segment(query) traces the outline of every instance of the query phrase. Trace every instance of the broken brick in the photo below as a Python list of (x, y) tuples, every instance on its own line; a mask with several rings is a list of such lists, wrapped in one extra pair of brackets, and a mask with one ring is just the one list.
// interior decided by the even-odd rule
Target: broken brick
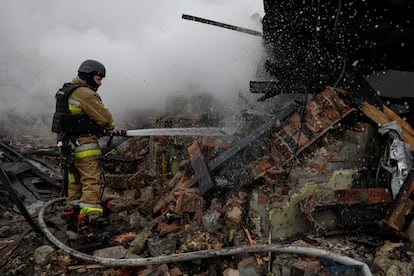
[(226, 213), (226, 218), (227, 218), (231, 221), (235, 223), (239, 223), (241, 219), (242, 211), (239, 207), (235, 206), (232, 206)]
[(164, 234), (180, 231), (181, 230), (181, 226), (176, 223), (168, 224), (161, 222), (159, 222), (157, 227), (157, 231)]

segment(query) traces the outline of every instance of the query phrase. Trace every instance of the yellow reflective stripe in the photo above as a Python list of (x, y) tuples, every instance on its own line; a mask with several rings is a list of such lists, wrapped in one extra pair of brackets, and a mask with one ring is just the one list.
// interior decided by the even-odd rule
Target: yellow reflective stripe
[(93, 149), (99, 149), (99, 144), (97, 143), (87, 143), (89, 144), (84, 144), (80, 145), (75, 148), (75, 152), (79, 152)]
[(80, 102), (71, 98), (69, 98), (68, 101), (68, 106), (70, 111), (73, 111), (78, 112), (82, 111), (81, 107), (80, 106)]
[(70, 111), (72, 111), (79, 112), (83, 110), (78, 106), (70, 104), (68, 106)]
[(103, 208), (95, 207), (85, 207), (81, 209), (79, 213), (80, 215), (84, 215), (91, 212), (98, 212), (103, 213)]
[(74, 183), (75, 182), (75, 178), (73, 173), (68, 173), (68, 183)]
[(100, 149), (90, 149), (92, 150), (87, 150), (79, 152), (75, 152), (75, 157), (78, 158), (83, 158), (96, 155), (101, 155), (102, 153)]

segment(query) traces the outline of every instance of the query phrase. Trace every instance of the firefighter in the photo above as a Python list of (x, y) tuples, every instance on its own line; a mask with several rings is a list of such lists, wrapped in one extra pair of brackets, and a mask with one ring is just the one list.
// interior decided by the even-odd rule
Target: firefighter
[(104, 65), (94, 60), (84, 60), (78, 70), (78, 75), (69, 83), (65, 83), (61, 89), (56, 93), (56, 109), (53, 120), (52, 131), (57, 132), (61, 151), (61, 162), (65, 171), (65, 180), (68, 186), (65, 192), (67, 200), (64, 209), (66, 213), (74, 212), (75, 208), (79, 207), (79, 215), (87, 217), (89, 221), (94, 221), (103, 215), (103, 209), (100, 203), (103, 194), (104, 178), (101, 160), (102, 153), (97, 139), (106, 132), (114, 129), (115, 124), (111, 113), (104, 105), (97, 91), (106, 73)]

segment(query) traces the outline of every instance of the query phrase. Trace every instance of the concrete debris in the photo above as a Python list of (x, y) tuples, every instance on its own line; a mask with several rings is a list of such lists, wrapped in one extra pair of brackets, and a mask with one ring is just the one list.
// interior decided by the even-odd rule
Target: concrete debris
[(38, 248), (34, 251), (34, 262), (39, 265), (46, 265), (50, 260), (51, 256), (55, 251), (55, 250), (52, 246), (46, 245), (45, 245)]
[(127, 256), (127, 254), (128, 250), (121, 245), (117, 246), (116, 246), (100, 249), (93, 252), (93, 256), (100, 257), (110, 258), (117, 259), (121, 259)]
[[(403, 164), (392, 152), (411, 144), (410, 127), (406, 121), (402, 127), (392, 111), (365, 106), (358, 108), (350, 105), (345, 91), (328, 88), (304, 101), (284, 106), (273, 116), (264, 115), (259, 112), (247, 112), (237, 131), (230, 137), (198, 137), (184, 136), (130, 137), (107, 151), (103, 160), (107, 178), (102, 204), (105, 208), (105, 218), (81, 232), (76, 222), (70, 230), (67, 222), (60, 217), (60, 206), (54, 206), (47, 214), (48, 225), (56, 237), (78, 251), (100, 257), (119, 259), (157, 258), (173, 254), (189, 254), (205, 250), (212, 251), (232, 247), (277, 244), (319, 248), (366, 263), (374, 273), (408, 273), (413, 270), (414, 210), (414, 180), (410, 164), (413, 155), (405, 155), (408, 161)], [(62, 269), (85, 272), (89, 271), (136, 275), (360, 275), (361, 267), (294, 253), (251, 253), (143, 267), (78, 266), (80, 261), (73, 258), (58, 262)], [(8, 172), (14, 181), (13, 186), (32, 216), (36, 216), (38, 204), (58, 195), (60, 191), (44, 176), (39, 182), (39, 171), (25, 164), (24, 166), (10, 166)], [(7, 228), (5, 224), (20, 216), (5, 193), (0, 190), (1, 225), (0, 230), (0, 251), (6, 255), (23, 254), (17, 247), (6, 247), (5, 241), (14, 235), (17, 228)], [(14, 150), (27, 159), (47, 160), (43, 166), (53, 171), (58, 163), (58, 155), (39, 153), (33, 150), (28, 154), (8, 145), (2, 150), (11, 152), (0, 157), (6, 161)], [(166, 115), (149, 126), (153, 128), (203, 126), (198, 117), (177, 122)], [(38, 246), (33, 261), (40, 266), (55, 262), (49, 257), (53, 252)], [(400, 143), (395, 147), (396, 136), (387, 131), (379, 131), (378, 121), (382, 129), (387, 128), (391, 116), (401, 128)], [(405, 181), (396, 190), (394, 184), (402, 175)], [(58, 173), (46, 174), (55, 176), (53, 183), (62, 180)], [(398, 176), (388, 168), (397, 165)], [(8, 269), (13, 264), (5, 262), (1, 269)], [(384, 241), (390, 237), (398, 243)], [(10, 211), (9, 218), (4, 217)]]
[(189, 233), (183, 243), (178, 250), (179, 253), (205, 250), (218, 249), (222, 248), (222, 242), (215, 236), (207, 232), (201, 232)]
[(262, 266), (258, 266), (254, 257), (249, 257), (242, 259), (237, 265), (237, 269), (240, 275), (243, 276), (251, 275), (252, 276), (258, 276), (263, 275), (265, 274), (264, 267)]
[(239, 276), (241, 275), (239, 271), (234, 269), (228, 268), (230, 269), (225, 269), (227, 270), (223, 271), (223, 276)]
[(218, 211), (214, 209), (210, 209), (205, 212), (205, 213), (202, 220), (203, 221), (203, 225), (206, 231), (210, 233), (218, 233), (220, 230), (220, 219), (222, 216), (222, 214)]
[(376, 252), (373, 264), (378, 268), (378, 272), (384, 275), (412, 275), (414, 269), (413, 258), (412, 252), (407, 252), (406, 245), (403, 243), (394, 243), (389, 241), (385, 241), (382, 247)]
[(146, 249), (148, 240), (149, 234), (144, 232), (140, 232), (136, 237), (136, 238), (129, 243), (128, 254), (135, 254), (139, 255), (140, 254)]

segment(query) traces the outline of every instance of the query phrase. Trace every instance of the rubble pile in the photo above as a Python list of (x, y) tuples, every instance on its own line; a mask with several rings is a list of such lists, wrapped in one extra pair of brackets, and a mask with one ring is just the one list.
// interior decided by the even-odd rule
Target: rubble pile
[[(45, 212), (46, 225), (55, 237), (77, 252), (87, 253), (94, 258), (129, 259), (132, 263), (143, 258), (168, 258), (165, 262), (152, 265), (127, 266), (85, 263), (62, 250), (50, 246), (44, 237), (30, 231), (11, 204), (6, 191), (1, 193), (2, 206), (1, 251), (3, 257), (0, 271), (6, 275), (33, 272), (50, 275), (73, 275), (82, 273), (110, 275), (266, 275), (362, 275), (361, 266), (337, 261), (309, 253), (317, 249), (365, 263), (375, 275), (409, 275), (413, 271), (414, 251), (412, 192), (414, 187), (411, 169), (392, 157), (392, 144), (399, 139), (407, 144), (412, 143), (410, 122), (399, 121), (400, 128), (394, 131), (392, 124), (401, 118), (388, 107), (372, 109), (368, 103), (359, 108), (349, 105), (344, 91), (328, 88), (314, 96), (282, 106), (273, 116), (250, 110), (243, 111), (243, 120), (234, 135), (212, 136), (161, 136), (121, 138), (113, 143), (105, 155), (106, 187), (102, 203), (105, 208), (105, 221), (85, 234), (69, 227), (60, 215), (62, 204), (55, 204)], [(55, 183), (62, 179), (56, 169), (58, 158), (56, 151), (34, 150), (19, 150), (9, 144), (2, 143), (2, 166), (8, 174), (17, 176), (27, 186), (27, 179), (38, 179), (40, 175), (32, 164), (35, 159), (49, 169), (48, 177), (42, 176), (40, 183)], [(181, 117), (165, 116), (152, 123), (150, 127), (171, 127), (210, 126), (212, 116)], [(302, 248), (310, 254), (266, 250), (250, 251), (246, 249), (261, 245)], [(59, 196), (60, 191), (49, 187), (49, 194), (38, 199), (44, 201)], [(27, 207), (28, 202), (16, 181), (12, 186)], [(19, 224), (25, 231), (7, 228), (6, 223)], [(191, 256), (195, 258), (185, 261), (175, 261), (174, 257)], [(230, 248), (239, 249), (238, 254), (222, 255)], [(20, 258), (19, 254), (31, 260), (27, 264)], [(207, 258), (199, 257), (207, 252), (214, 254)], [(29, 241), (29, 250), (21, 249)], [(11, 160), (20, 166), (8, 164)], [(21, 171), (30, 173), (21, 176)], [(401, 184), (395, 193), (395, 186)]]

